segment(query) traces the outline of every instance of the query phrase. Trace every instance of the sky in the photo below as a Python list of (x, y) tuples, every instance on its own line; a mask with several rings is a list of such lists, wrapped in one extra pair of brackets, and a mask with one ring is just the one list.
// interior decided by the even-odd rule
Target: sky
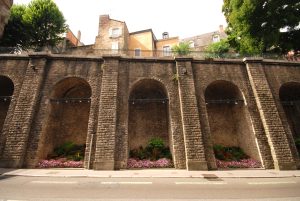
[[(95, 38), (98, 32), (99, 16), (105, 14), (109, 14), (110, 18), (121, 21), (125, 21), (130, 33), (133, 32), (152, 28), (152, 29), (157, 38), (161, 40), (163, 32), (169, 32), (170, 37), (179, 36), (181, 39), (206, 33), (218, 30), (220, 24), (226, 26), (226, 21), (222, 11), (223, 0), (153, 0), (149, 1), (137, 0), (53, 0), (57, 5), (64, 16), (69, 27), (76, 36), (78, 30), (81, 30), (81, 41), (86, 45), (95, 43)], [(32, 0), (14, 0), (14, 4), (27, 4)]]

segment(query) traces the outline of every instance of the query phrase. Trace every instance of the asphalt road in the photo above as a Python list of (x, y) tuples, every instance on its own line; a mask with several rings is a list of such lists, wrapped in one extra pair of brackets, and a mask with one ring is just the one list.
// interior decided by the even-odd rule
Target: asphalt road
[(96, 200), (103, 201), (119, 200), (124, 201), (140, 201), (151, 200), (160, 201), (165, 200), (169, 201), (174, 200), (207, 200), (211, 201), (218, 200), (252, 200), (275, 201), (300, 201), (300, 177), (281, 178), (237, 179), (223, 179), (219, 178), (215, 179), (195, 178), (88, 178), (84, 177), (72, 178), (50, 177), (44, 177), (0, 176), (0, 201), (41, 200), (45, 201), (48, 200), (83, 200), (92, 201)]

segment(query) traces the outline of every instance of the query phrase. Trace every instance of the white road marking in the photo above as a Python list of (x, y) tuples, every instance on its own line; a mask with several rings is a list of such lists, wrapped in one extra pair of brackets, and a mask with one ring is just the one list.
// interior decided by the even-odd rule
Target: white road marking
[(148, 185), (153, 183), (151, 182), (102, 182), (100, 183), (105, 185), (118, 184), (122, 184), (137, 185)]
[[(28, 201), (26, 200), (6, 200), (9, 201)], [(1, 201), (2, 201), (2, 200), (1, 199)], [(4, 201), (4, 200), (3, 199), (3, 201)]]
[(283, 182), (285, 181), (281, 182), (248, 182), (249, 185), (269, 185), (284, 184), (296, 184), (296, 182), (292, 181)]
[(176, 185), (224, 185), (228, 183), (225, 182), (175, 182)]
[(44, 184), (76, 184), (79, 182), (73, 181), (74, 182), (70, 181), (32, 181), (29, 183)]

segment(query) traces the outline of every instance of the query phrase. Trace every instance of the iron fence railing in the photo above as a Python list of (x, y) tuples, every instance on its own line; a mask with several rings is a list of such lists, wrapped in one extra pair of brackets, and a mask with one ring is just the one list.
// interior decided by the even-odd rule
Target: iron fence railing
[[(53, 48), (51, 50), (47, 49), (46, 51), (56, 54), (84, 55), (95, 55), (99, 56), (110, 55), (115, 55), (132, 57), (137, 58), (149, 57), (149, 58), (153, 57), (158, 58), (173, 58), (177, 56), (191, 57), (195, 58), (204, 59), (214, 58), (225, 59), (242, 59), (246, 57), (256, 58), (272, 59), (277, 60), (281, 60), (300, 61), (300, 54), (295, 54), (292, 56), (271, 53), (255, 54), (257, 55), (249, 54), (241, 54), (232, 52), (228, 53), (224, 53), (220, 54), (202, 51), (191, 51), (184, 55), (178, 55), (176, 52), (159, 50), (141, 50), (135, 49), (137, 50), (117, 49), (96, 49), (91, 45), (87, 46), (82, 46), (76, 47), (60, 50)], [(0, 47), (0, 54), (27, 54), (34, 51), (30, 50), (23, 50), (20, 48)]]

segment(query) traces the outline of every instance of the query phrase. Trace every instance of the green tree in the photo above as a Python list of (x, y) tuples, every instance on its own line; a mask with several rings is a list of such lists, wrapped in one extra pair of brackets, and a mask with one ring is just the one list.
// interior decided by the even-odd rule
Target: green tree
[(221, 41), (214, 43), (210, 44), (209, 46), (205, 48), (205, 50), (208, 54), (208, 56), (215, 57), (223, 57), (224, 55), (224, 54), (228, 53), (230, 49), (230, 45), (226, 39), (222, 39)]
[(66, 30), (67, 26), (66, 26), (64, 17), (53, 0), (33, 0), (28, 6), (24, 15), (23, 16), (24, 22), (29, 25), (30, 25), (31, 29), (30, 31), (31, 35), (30, 43), (31, 47), (37, 49), (44, 46), (53, 46), (60, 42), (63, 38), (62, 35)]
[(300, 34), (300, 4), (299, 0), (284, 0), (286, 1), (278, 0), (224, 0), (223, 11), (228, 24), (227, 33), (229, 35), (228, 40), (231, 46), (241, 53), (256, 53), (269, 52), (271, 51), (285, 53), (291, 50), (300, 51), (300, 44), (299, 40)]
[(34, 0), (27, 6), (14, 5), (12, 8), (11, 16), (7, 25), (5, 29), (5, 32), (0, 44), (3, 46), (11, 46), (15, 47), (18, 46), (23, 49), (30, 48), (37, 50), (43, 47), (48, 46), (54, 46), (60, 42), (63, 39), (62, 34), (66, 32), (67, 28), (64, 17), (56, 5), (52, 0)]
[(189, 42), (180, 42), (179, 44), (172, 47), (172, 52), (179, 56), (184, 56), (188, 55), (191, 51), (190, 44)]
[(8, 23), (5, 28), (3, 37), (0, 41), (0, 46), (9, 47), (21, 48), (21, 47), (25, 48), (28, 47), (29, 35), (27, 31), (26, 30), (30, 29), (24, 24), (23, 17), (24, 13), (25, 15), (26, 6), (24, 5), (13, 5), (11, 8), (11, 12), (10, 17), (8, 21)]

